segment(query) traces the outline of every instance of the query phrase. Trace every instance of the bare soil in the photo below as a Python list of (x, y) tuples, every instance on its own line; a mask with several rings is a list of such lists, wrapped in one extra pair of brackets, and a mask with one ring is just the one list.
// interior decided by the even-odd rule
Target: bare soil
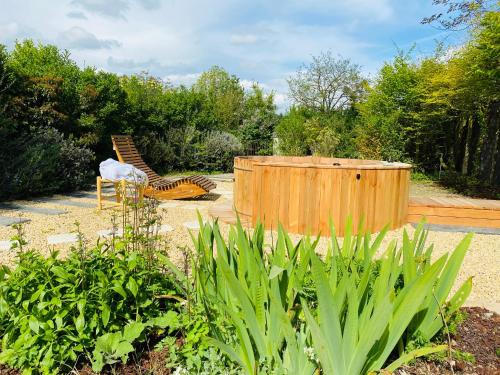
[(500, 358), (495, 351), (500, 350), (500, 315), (483, 308), (475, 307), (467, 307), (462, 309), (468, 316), (466, 320), (458, 327), (457, 332), (452, 338), (452, 348), (459, 351), (469, 353), (473, 355), (475, 359), (475, 363), (470, 363), (458, 360), (436, 362), (425, 360), (419, 360), (414, 364), (410, 366), (405, 366), (397, 371), (396, 374), (403, 375), (421, 375), (440, 374), (447, 375), (451, 374), (484, 375), (495, 375), (500, 374)]

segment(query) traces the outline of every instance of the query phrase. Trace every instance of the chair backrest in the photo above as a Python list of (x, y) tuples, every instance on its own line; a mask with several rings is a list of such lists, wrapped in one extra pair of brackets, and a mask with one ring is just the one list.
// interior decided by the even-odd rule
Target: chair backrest
[(155, 172), (144, 162), (134, 144), (132, 137), (128, 135), (112, 135), (113, 148), (115, 151), (120, 162), (130, 164), (146, 173), (148, 177), (149, 184), (152, 184), (165, 180)]

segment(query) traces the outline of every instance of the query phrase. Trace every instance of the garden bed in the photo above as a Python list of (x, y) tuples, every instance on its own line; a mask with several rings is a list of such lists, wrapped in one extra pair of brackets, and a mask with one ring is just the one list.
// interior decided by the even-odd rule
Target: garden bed
[(457, 327), (457, 332), (452, 337), (452, 345), (454, 349), (464, 353), (470, 353), (474, 358), (474, 363), (467, 362), (463, 360), (454, 360), (454, 367), (452, 372), (449, 361), (441, 361), (417, 360), (416, 363), (410, 366), (404, 366), (396, 373), (408, 375), (439, 374), (485, 374), (491, 375), (500, 373), (500, 359), (498, 351), (500, 348), (500, 316), (497, 314), (486, 309), (478, 307), (466, 307), (461, 310), (468, 315), (466, 320)]
[[(473, 364), (464, 360), (455, 360), (453, 373), (451, 370), (448, 361), (417, 360), (415, 364), (403, 367), (395, 373), (403, 375), (458, 374), (480, 374), (489, 375), (500, 374), (500, 358), (496, 352), (500, 347), (500, 315), (480, 307), (466, 307), (461, 309), (467, 316), (466, 320), (458, 326), (456, 334), (452, 336), (453, 349), (472, 354), (475, 360)], [(155, 373), (153, 374), (170, 374), (171, 372), (163, 366), (168, 355), (166, 351), (146, 352), (137, 363), (132, 363), (119, 367), (116, 372), (117, 375), (129, 375)], [(92, 372), (82, 374), (93, 374)]]
[[(415, 364), (403, 367), (395, 373), (404, 375), (457, 374), (495, 375), (500, 373), (500, 357), (495, 353), (500, 347), (500, 315), (480, 307), (466, 307), (461, 309), (467, 316), (466, 320), (458, 326), (456, 334), (452, 336), (453, 349), (466, 353), (470, 353), (475, 359), (474, 364), (463, 360), (454, 360), (454, 368), (452, 373), (448, 361), (417, 360)], [(171, 374), (170, 370), (164, 367), (165, 362), (168, 357), (168, 351), (161, 351), (157, 352), (147, 352), (143, 354), (137, 363), (129, 363), (116, 369), (116, 375), (157, 374)], [(82, 374), (89, 375), (94, 373), (82, 371)]]
[[(460, 310), (468, 316), (457, 328), (456, 334), (452, 335), (452, 343), (454, 349), (464, 353), (470, 353), (474, 358), (474, 364), (463, 360), (455, 360), (453, 373), (450, 369), (450, 365), (447, 360), (439, 361), (434, 361), (427, 359), (421, 359), (410, 365), (404, 366), (395, 373), (400, 375), (461, 374), (493, 375), (500, 373), (500, 358), (496, 352), (500, 347), (500, 315), (483, 308), (475, 307), (465, 307)], [(144, 351), (139, 358), (133, 358), (127, 364), (117, 366), (112, 373), (118, 375), (144, 375), (149, 374), (166, 375), (174, 373), (166, 365), (168, 358), (168, 349), (157, 351)], [(18, 371), (10, 369), (4, 366), (0, 366), (0, 375), (17, 375), (22, 373)], [(78, 373), (82, 375), (90, 375), (95, 374), (88, 366), (84, 366)]]

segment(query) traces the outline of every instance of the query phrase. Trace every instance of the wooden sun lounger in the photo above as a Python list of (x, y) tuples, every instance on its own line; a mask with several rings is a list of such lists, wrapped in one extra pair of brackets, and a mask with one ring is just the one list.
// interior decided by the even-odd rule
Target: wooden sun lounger
[(135, 146), (131, 136), (125, 135), (112, 135), (113, 147), (120, 162), (130, 164), (146, 173), (148, 177), (148, 186), (145, 188), (144, 195), (158, 199), (177, 199), (197, 197), (205, 195), (211, 190), (215, 188), (216, 184), (204, 176), (194, 176), (184, 177), (174, 180), (161, 177), (146, 165)]

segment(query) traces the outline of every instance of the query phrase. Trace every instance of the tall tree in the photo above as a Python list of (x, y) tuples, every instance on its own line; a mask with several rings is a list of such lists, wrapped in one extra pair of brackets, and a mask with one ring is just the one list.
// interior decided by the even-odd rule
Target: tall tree
[(312, 61), (309, 65), (302, 65), (296, 73), (288, 79), (289, 90), (289, 94), (296, 105), (319, 111), (325, 113), (331, 112), (336, 109), (344, 109), (353, 105), (360, 97), (365, 89), (364, 81), (361, 75), (359, 65), (352, 63), (350, 59), (339, 57), (335, 58), (330, 50), (314, 57)]
[(220, 130), (235, 132), (241, 123), (244, 109), (244, 91), (237, 77), (228, 73), (228, 72), (218, 66), (214, 66), (209, 70), (201, 74), (193, 88), (195, 92), (201, 93), (205, 96), (208, 103), (212, 108)]
[(363, 121), (357, 126), (357, 142), (360, 153), (363, 157), (397, 161), (407, 160), (415, 152), (412, 141), (416, 137), (414, 117), (420, 102), (418, 93), (416, 89), (418, 78), (415, 64), (411, 60), (409, 55), (400, 52), (391, 63), (385, 63), (381, 69), (372, 88), (369, 89), (366, 101), (358, 105)]
[(470, 63), (465, 79), (473, 92), (483, 102), (485, 109), (486, 134), (483, 140), (481, 152), (480, 176), (486, 182), (500, 186), (500, 62), (500, 11), (486, 13), (474, 33), (474, 38), (464, 51), (464, 56)]
[(241, 141), (246, 153), (269, 155), (273, 153), (273, 137), (274, 129), (278, 120), (276, 112), (276, 107), (274, 103), (274, 93), (266, 95), (261, 87), (256, 83), (254, 83), (251, 90), (246, 94), (245, 101), (245, 115), (239, 131)]

